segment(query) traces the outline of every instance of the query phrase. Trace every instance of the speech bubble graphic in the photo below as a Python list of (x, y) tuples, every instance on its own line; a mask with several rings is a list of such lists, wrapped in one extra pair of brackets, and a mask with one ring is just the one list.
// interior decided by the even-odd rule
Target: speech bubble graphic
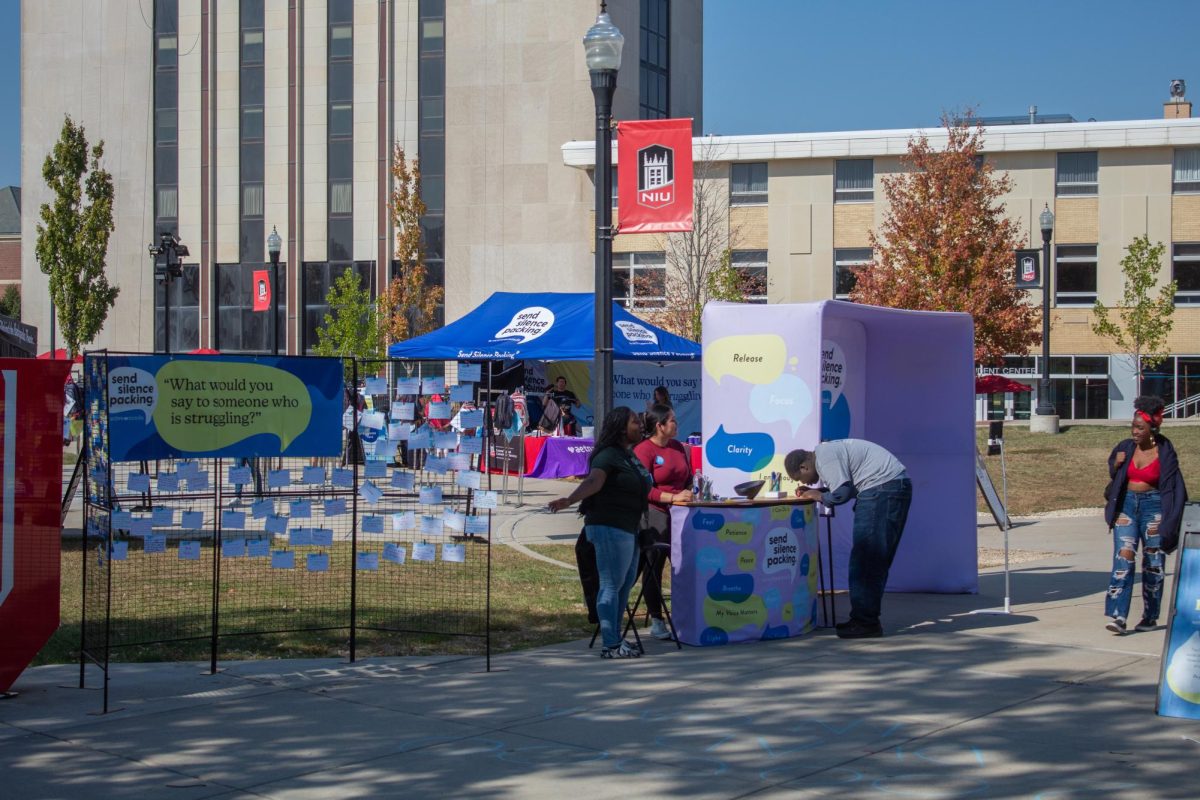
[(808, 576), (810, 567), (810, 555), (806, 553), (800, 557), (799, 571), (801, 576)]
[(738, 553), (737, 567), (748, 572), (754, 570), (757, 562), (757, 556), (755, 552), (751, 550), (743, 550)]
[(813, 598), (806, 584), (800, 584), (795, 587), (791, 600), (795, 613), (799, 614), (803, 614), (810, 608)]
[(704, 619), (708, 626), (722, 629), (728, 632), (736, 631), (747, 626), (761, 627), (767, 623), (767, 611), (760, 597), (752, 596), (743, 602), (734, 602), (715, 600), (710, 597), (706, 597), (703, 604)]
[(749, 408), (754, 419), (765, 424), (780, 421), (788, 423), (794, 436), (801, 423), (811, 414), (814, 404), (811, 390), (804, 380), (794, 375), (783, 374), (774, 382), (768, 385), (757, 385), (750, 391)]
[(790, 622), (794, 616), (794, 609), (793, 604), (789, 601), (783, 605), (782, 612), (782, 619), (786, 622)]
[(783, 602), (781, 591), (776, 587), (772, 587), (763, 592), (762, 597), (764, 606), (769, 609), (780, 608)]
[(704, 547), (699, 550), (696, 555), (696, 563), (698, 568), (702, 570), (721, 570), (725, 567), (726, 561), (725, 554), (720, 548), (714, 547)]
[(714, 467), (739, 469), (744, 472), (752, 473), (765, 467), (771, 460), (775, 453), (774, 439), (768, 434), (756, 432), (738, 433), (727, 433), (722, 424), (705, 445), (706, 460)]
[(809, 521), (809, 518), (812, 513), (812, 506), (800, 508), (793, 508), (790, 517), (790, 523), (792, 528), (798, 530), (802, 530), (806, 528)]
[(709, 344), (704, 350), (703, 364), (709, 375), (719, 384), (727, 374), (753, 384), (772, 384), (784, 370), (787, 357), (787, 348), (784, 339), (776, 334), (754, 334), (722, 337)]
[(144, 423), (148, 425), (153, 418), (158, 402), (158, 389), (154, 375), (145, 370), (132, 367), (119, 367), (109, 371), (109, 412), (115, 414), (137, 411), (142, 411)]
[(776, 528), (769, 531), (765, 538), (763, 548), (763, 572), (767, 574), (779, 572), (786, 572), (794, 578), (800, 562), (799, 546), (794, 532), (787, 528)]
[(822, 392), (830, 392), (831, 404), (835, 403), (842, 395), (846, 370), (846, 358), (841, 346), (837, 342), (827, 339), (822, 342), (821, 356), (822, 360)]
[(851, 425), (851, 412), (847, 398), (844, 394), (831, 404), (829, 392), (822, 392), (821, 435), (823, 441), (831, 441), (850, 437)]
[(740, 523), (730, 523), (724, 526), (718, 534), (718, 540), (733, 542), (737, 544), (748, 544), (753, 536), (753, 524), (749, 522), (742, 522)]
[(788, 638), (790, 634), (789, 629), (787, 625), (773, 626), (768, 625), (764, 630), (761, 636), (761, 640), (768, 640)]
[(255, 435), (265, 434), (278, 436), (281, 454), (307, 428), (312, 414), (312, 403), (307, 389), (297, 376), (275, 367), (247, 362), (218, 363), (210, 360), (172, 360), (158, 370), (159, 402), (153, 416), (159, 435), (172, 448), (195, 453), (215, 451)]
[(692, 524), (695, 529), (713, 532), (720, 530), (724, 524), (724, 517), (720, 514), (709, 513), (701, 511), (695, 514), (692, 518)]
[(647, 344), (658, 345), (658, 338), (656, 334), (645, 326), (635, 322), (626, 320), (619, 320), (614, 323), (626, 340), (632, 344)]
[(788, 519), (792, 510), (789, 506), (781, 505), (774, 505), (770, 507), (770, 518), (771, 522), (781, 522)]
[(708, 598), (724, 602), (739, 603), (743, 602), (753, 594), (754, 584), (753, 576), (746, 574), (726, 575), (719, 571), (708, 581), (706, 587)]
[(708, 627), (702, 631), (699, 638), (699, 642), (701, 646), (718, 646), (728, 644), (729, 638), (727, 633), (723, 629), (712, 627)]
[(1189, 703), (1200, 704), (1200, 632), (1194, 632), (1188, 640), (1173, 653), (1166, 672), (1166, 682), (1171, 691)]
[(543, 335), (552, 327), (555, 321), (555, 315), (550, 309), (540, 306), (532, 306), (517, 311), (510, 322), (495, 334), (491, 341), (514, 340), (522, 344), (526, 343)]

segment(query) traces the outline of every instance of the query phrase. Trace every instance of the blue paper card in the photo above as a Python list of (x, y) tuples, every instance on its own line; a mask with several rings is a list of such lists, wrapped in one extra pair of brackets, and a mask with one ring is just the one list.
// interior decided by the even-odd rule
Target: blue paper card
[(287, 531), (288, 518), (283, 516), (271, 516), (266, 518), (265, 523), (265, 528), (266, 532), (276, 535), (282, 535)]
[(392, 408), (392, 418), (395, 420), (412, 422), (415, 418), (415, 403), (411, 402), (403, 402), (395, 404)]
[(128, 554), (128, 541), (123, 540), (113, 542), (110, 555), (112, 561), (123, 561), (127, 560)]
[(366, 395), (379, 395), (388, 393), (388, 388), (386, 379), (381, 377), (367, 377), (365, 380), (365, 386), (364, 390)]
[(182, 515), (181, 527), (187, 530), (197, 530), (203, 527), (204, 523), (204, 513), (199, 511), (183, 511)]
[(371, 552), (358, 552), (356, 560), (356, 567), (358, 570), (371, 571), (378, 571), (379, 557), (377, 553)]
[(360, 428), (363, 428), (375, 431), (383, 429), (386, 424), (386, 418), (384, 413), (369, 411), (361, 413), (359, 422)]
[(294, 552), (289, 550), (278, 550), (271, 552), (271, 567), (274, 569), (294, 569)]
[(311, 528), (297, 528), (289, 530), (289, 545), (293, 547), (310, 546), (313, 544), (312, 537), (313, 532)]
[(363, 500), (369, 504), (376, 504), (383, 496), (383, 491), (370, 481), (366, 481), (360, 488), (359, 493)]
[(411, 425), (404, 423), (389, 423), (387, 434), (389, 441), (399, 442), (408, 440), (411, 429)]
[(324, 484), (326, 476), (324, 467), (318, 466), (307, 466), (303, 468), (302, 477), (302, 482), (309, 485), (316, 484)]
[(170, 508), (155, 508), (152, 513), (152, 521), (154, 526), (159, 527), (164, 527), (173, 526), (174, 522), (174, 510)]
[(415, 488), (415, 477), (412, 473), (408, 473), (399, 471), (394, 471), (391, 477), (391, 487), (397, 489), (404, 489), (411, 490)]
[[(444, 377), (424, 377), (421, 382), (421, 386), (422, 394), (428, 395), (441, 394), (445, 391), (445, 381)], [(431, 416), (437, 416), (431, 413)]]
[(353, 488), (353, 471), (348, 469), (336, 468), (332, 472), (332, 477), (331, 482), (334, 487), (343, 488)]
[(379, 460), (367, 461), (364, 467), (364, 476), (369, 479), (385, 478), (387, 471), (386, 462)]
[(460, 441), (459, 448), (459, 452), (465, 454), (481, 454), (483, 441), (481, 437), (465, 437)]
[(129, 491), (141, 493), (150, 491), (150, 475), (142, 473), (132, 473), (128, 475), (127, 487)]
[(442, 549), (442, 558), (443, 562), (460, 563), (465, 563), (465, 546), (461, 544), (443, 544)]
[(421, 393), (421, 382), (419, 378), (398, 378), (396, 381), (396, 394), (401, 396), (406, 395), (417, 395)]
[(209, 476), (207, 472), (200, 472), (186, 479), (188, 490), (195, 492), (208, 490), (210, 485), (209, 480)]
[(475, 387), (473, 383), (465, 383), (456, 385), (450, 387), (449, 396), (451, 402), (464, 402), (473, 400), (474, 396)]
[(446, 510), (442, 517), (445, 528), (450, 531), (463, 532), (465, 529), (465, 514), (451, 510)]
[(427, 505), (434, 505), (442, 503), (443, 497), (442, 488), (439, 486), (427, 486), (420, 487), (418, 498), (419, 503)]
[(201, 542), (193, 540), (179, 541), (178, 560), (199, 560), (201, 551)]
[(489, 529), (488, 524), (490, 519), (485, 515), (473, 515), (466, 518), (465, 531), (468, 534), (481, 534), (486, 535)]
[(279, 470), (271, 470), (268, 474), (268, 488), (286, 488), (290, 486), (291, 482), (291, 473), (289, 469), (281, 469)]
[(293, 519), (308, 519), (312, 517), (311, 502), (307, 500), (298, 500), (291, 503), (289, 507), (289, 516)]
[(144, 545), (144, 552), (148, 554), (155, 553), (165, 553), (166, 549), (166, 539), (165, 535), (154, 535), (146, 538)]
[(425, 466), (425, 470), (438, 475), (444, 475), (449, 471), (450, 467), (448, 458), (433, 456), (429, 456), (426, 461)]
[(458, 434), (451, 432), (436, 432), (433, 437), (433, 446), (437, 449), (454, 449), (458, 443)]
[(247, 542), (247, 553), (249, 558), (265, 558), (269, 556), (270, 552), (270, 540), (266, 539), (254, 539)]
[(308, 572), (327, 572), (329, 567), (329, 554), (325, 553), (308, 553), (306, 561), (306, 567)]
[(142, 537), (151, 535), (153, 532), (153, 519), (150, 517), (136, 517), (132, 519), (130, 530), (130, 535)]
[(251, 507), (251, 516), (255, 519), (264, 519), (275, 514), (275, 504), (273, 499), (264, 499), (254, 503)]
[(459, 362), (457, 366), (458, 378), (460, 382), (479, 382), (481, 379), (481, 364), (471, 364)]
[(364, 533), (383, 533), (383, 516), (368, 515), (363, 517), (361, 521), (361, 531)]
[(471, 469), (471, 454), (451, 453), (447, 458), (450, 469), (455, 470), (467, 470)]
[(245, 513), (240, 511), (226, 510), (222, 512), (221, 521), (222, 530), (236, 530), (245, 528)]
[(226, 558), (240, 558), (245, 557), (247, 551), (246, 544), (246, 540), (242, 538), (236, 538), (222, 541), (222, 555)]
[(179, 491), (179, 477), (177, 473), (160, 473), (158, 477), (158, 490), (161, 492), (175, 492)]
[(451, 416), (450, 402), (430, 402), (428, 408), (428, 418), (433, 420), (444, 419), (449, 420)]
[(332, 547), (333, 543), (334, 533), (332, 529), (322, 528), (316, 528), (311, 531), (311, 542), (313, 546), (320, 547)]
[(201, 474), (201, 466), (199, 462), (195, 461), (182, 461), (177, 468), (177, 473), (181, 479), (189, 480)]
[(230, 467), (228, 471), (228, 483), (237, 486), (249, 484), (252, 482), (252, 475), (249, 466), (238, 466), (236, 467)]
[(408, 445), (410, 450), (415, 449), (430, 449), (433, 445), (433, 441), (432, 430), (427, 426), (422, 426), (411, 431), (408, 438)]
[(420, 531), (425, 534), (436, 535), (441, 535), (443, 531), (443, 517), (437, 516), (423, 515), (420, 519)]
[(483, 426), (483, 410), (477, 408), (476, 410), (462, 411), (460, 415), (460, 426), (463, 428), (477, 428)]
[(347, 511), (347, 503), (345, 498), (338, 498), (324, 501), (324, 515), (327, 517), (333, 517), (345, 514)]
[(131, 529), (133, 517), (130, 511), (113, 511), (111, 515), (111, 526), (114, 531), (121, 530), (129, 531)]
[(397, 564), (405, 564), (406, 552), (403, 546), (393, 543), (388, 543), (384, 545), (383, 560)]
[(404, 511), (392, 515), (392, 528), (393, 532), (398, 532), (404, 530), (415, 528), (416, 524), (416, 516), (414, 511)]
[(436, 545), (422, 542), (413, 544), (413, 548), (412, 557), (414, 561), (431, 562), (436, 561)]
[(473, 498), (475, 507), (479, 509), (493, 509), (497, 508), (497, 493), (494, 491), (479, 491), (474, 493)]

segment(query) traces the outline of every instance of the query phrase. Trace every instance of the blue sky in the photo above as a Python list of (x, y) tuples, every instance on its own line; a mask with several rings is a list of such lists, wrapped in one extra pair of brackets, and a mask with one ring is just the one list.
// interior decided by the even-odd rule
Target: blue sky
[[(942, 111), (974, 107), (982, 115), (1019, 115), (1034, 103), (1041, 113), (1069, 113), (1080, 121), (1158, 118), (1172, 78), (1190, 79), (1190, 95), (1200, 102), (1200, 48), (1195, 44), (1200, 25), (1200, 2), (1190, 0), (705, 0), (705, 133), (725, 134), (916, 127), (936, 124)], [(20, 183), (19, 100), (19, 0), (0, 0), (0, 186)]]

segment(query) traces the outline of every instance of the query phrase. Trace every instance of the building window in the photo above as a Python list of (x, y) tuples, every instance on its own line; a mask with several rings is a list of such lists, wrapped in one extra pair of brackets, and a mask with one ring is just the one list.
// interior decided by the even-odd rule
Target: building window
[(1055, 283), (1055, 300), (1057, 306), (1080, 305), (1090, 306), (1094, 304), (1097, 298), (1097, 245), (1060, 245), (1056, 248), (1055, 265), (1056, 270)]
[(1177, 285), (1174, 300), (1175, 304), (1200, 304), (1200, 243), (1177, 243), (1173, 245), (1172, 262), (1172, 279)]
[(1174, 194), (1200, 193), (1200, 148), (1175, 149), (1174, 156), (1172, 189)]
[(742, 277), (741, 289), (745, 296), (745, 302), (754, 303), (767, 303), (768, 273), (767, 250), (744, 250), (732, 252), (731, 265)]
[(756, 205), (767, 204), (768, 197), (767, 163), (762, 162), (756, 163), (736, 163), (731, 166), (730, 191), (730, 206)]
[(154, 143), (154, 227), (156, 236), (165, 233), (176, 233), (178, 229), (178, 42), (177, 28), (178, 0), (157, 0), (154, 6)]
[(353, 5), (352, 0), (330, 0), (327, 9), (327, 76), (328, 82), (327, 105), (327, 258), (331, 261), (349, 261), (353, 255)]
[(849, 300), (858, 279), (854, 269), (871, 263), (873, 259), (873, 250), (869, 248), (851, 248), (847, 249), (835, 249), (834, 254), (834, 293), (836, 299)]
[(354, 269), (360, 278), (360, 285), (371, 287), (372, 297), (375, 293), (372, 278), (374, 271), (374, 262), (368, 261), (334, 264), (326, 262), (306, 262), (303, 266), (304, 275), (302, 304), (304, 310), (302, 348), (307, 355), (312, 353), (318, 341), (318, 332), (325, 324), (325, 315), (331, 311), (327, 299), (330, 287), (348, 270)]
[(186, 352), (199, 347), (199, 267), (195, 264), (183, 264), (181, 277), (171, 280), (168, 290), (161, 281), (155, 281), (155, 325), (154, 346), (155, 352), (164, 352), (167, 319), (166, 292), (170, 291), (170, 353)]
[[(418, 0), (419, 53), (418, 58), (418, 152), (421, 175), (421, 198), (427, 208), (420, 223), (424, 236), (427, 281), (432, 285), (445, 287), (445, 74), (445, 0)], [(444, 308), (439, 308), (439, 321), (444, 318)]]
[[(265, 270), (270, 272), (272, 268), (261, 263), (217, 264), (215, 272), (217, 311), (214, 340), (216, 349), (226, 353), (271, 353), (276, 343), (271, 334), (271, 310), (255, 312), (253, 308), (254, 296), (254, 272)], [(287, 271), (285, 262), (280, 262), (278, 269), (279, 282), (272, 300), (278, 304), (279, 314), (276, 322), (279, 351), (286, 351), (286, 325)]]
[(639, 115), (641, 119), (669, 119), (670, 97), (670, 9), (668, 0), (640, 0), (640, 26)]
[(1109, 384), (1108, 371), (1109, 365), (1107, 356), (1054, 356), (1049, 361), (1053, 400), (1056, 412), (1062, 419), (1108, 419)]
[(264, 32), (263, 3), (259, 0), (240, 3), (240, 53), (239, 129), (240, 212), (239, 258), (242, 263), (264, 261), (265, 249), (263, 226), (264, 200), (264, 139), (263, 120), (264, 98)]
[(1056, 183), (1056, 196), (1095, 196), (1098, 192), (1098, 161), (1096, 152), (1071, 152), (1057, 154)]
[(663, 308), (666, 304), (666, 263), (665, 254), (660, 252), (613, 254), (613, 298), (624, 307), (632, 310), (642, 308)]
[(852, 160), (837, 160), (835, 164), (835, 203), (873, 202), (874, 198), (874, 183), (873, 159), (854, 159)]

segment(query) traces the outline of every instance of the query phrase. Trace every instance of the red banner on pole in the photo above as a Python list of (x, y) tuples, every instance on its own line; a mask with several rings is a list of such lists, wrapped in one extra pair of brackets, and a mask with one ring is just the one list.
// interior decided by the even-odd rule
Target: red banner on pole
[(271, 274), (266, 270), (255, 270), (253, 274), (252, 290), (253, 294), (253, 311), (257, 312), (268, 311), (271, 307), (271, 293), (272, 289), (269, 276)]
[(620, 233), (669, 232), (691, 231), (693, 227), (692, 119), (621, 121), (618, 125), (618, 219)]
[(63, 408), (63, 386), (72, 362), (58, 360), (0, 359), (0, 472), (4, 478), (0, 501), (0, 692), (6, 692), (59, 626)]

